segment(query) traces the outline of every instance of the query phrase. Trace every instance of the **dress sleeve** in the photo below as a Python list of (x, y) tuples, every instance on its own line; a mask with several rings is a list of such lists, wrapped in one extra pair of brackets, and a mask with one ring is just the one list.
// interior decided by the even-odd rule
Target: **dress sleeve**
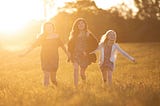
[(129, 60), (133, 60), (135, 59), (122, 49), (120, 47), (117, 43), (116, 46), (116, 47), (119, 52), (124, 56), (128, 58)]

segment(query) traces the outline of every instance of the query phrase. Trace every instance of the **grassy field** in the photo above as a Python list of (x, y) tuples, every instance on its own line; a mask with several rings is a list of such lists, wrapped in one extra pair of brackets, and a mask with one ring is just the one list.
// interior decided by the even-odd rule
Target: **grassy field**
[(135, 64), (125, 58), (119, 54), (116, 64), (116, 68), (113, 75), (113, 87), (103, 87), (102, 81), (101, 74), (97, 63), (93, 64), (89, 66), (86, 72), (87, 76), (87, 83), (83, 84), (80, 78), (79, 89), (75, 89), (73, 85), (73, 71), (71, 63), (67, 63), (65, 53), (60, 50), (60, 62), (58, 71), (57, 75), (58, 85), (56, 89), (52, 84), (48, 87), (43, 87), (42, 83), (43, 79), (43, 74), (41, 70), (40, 63), (39, 53), (40, 49), (35, 49), (25, 57), (21, 58), (17, 56), (22, 52), (20, 51), (9, 51), (0, 49), (0, 106), (156, 106), (160, 105), (160, 43), (124, 43), (119, 45), (136, 59), (137, 63)]

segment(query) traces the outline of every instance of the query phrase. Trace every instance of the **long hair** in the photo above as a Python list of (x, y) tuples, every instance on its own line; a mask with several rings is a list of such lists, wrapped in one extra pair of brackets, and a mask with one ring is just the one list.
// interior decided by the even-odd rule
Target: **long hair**
[(79, 33), (78, 24), (80, 21), (83, 21), (85, 25), (84, 31), (87, 32), (88, 30), (88, 26), (86, 20), (83, 18), (78, 18), (74, 21), (71, 32), (70, 33), (69, 40), (78, 36)]
[(109, 30), (103, 35), (102, 36), (100, 40), (99, 45), (100, 46), (104, 46), (105, 43), (108, 42), (109, 39), (108, 38), (110, 33), (113, 33), (116, 37), (116, 32), (113, 30)]

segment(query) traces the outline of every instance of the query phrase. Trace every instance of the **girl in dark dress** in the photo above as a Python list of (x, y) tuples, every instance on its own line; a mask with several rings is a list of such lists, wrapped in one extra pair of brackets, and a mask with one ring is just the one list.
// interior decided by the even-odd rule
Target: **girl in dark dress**
[(58, 48), (61, 47), (67, 55), (67, 53), (66, 49), (63, 43), (60, 39), (58, 35), (54, 32), (54, 25), (52, 23), (48, 22), (46, 23), (45, 23), (43, 27), (43, 31), (42, 33), (32, 46), (27, 49), (23, 55), (25, 55), (30, 52), (34, 48), (38, 46), (41, 46), (41, 66), (44, 73), (44, 85), (47, 86), (49, 85), (49, 79), (51, 76), (51, 80), (54, 85), (57, 85), (56, 77), (56, 73), (58, 68), (59, 59)]
[(68, 45), (68, 50), (70, 54), (70, 59), (73, 64), (74, 70), (74, 84), (76, 88), (78, 85), (78, 81), (79, 65), (80, 67), (80, 72), (82, 80), (86, 80), (85, 69), (86, 71), (87, 66), (91, 64), (92, 62), (96, 62), (96, 55), (94, 54), (88, 54), (92, 51), (96, 49), (98, 45), (97, 40), (93, 34), (88, 30), (87, 24), (84, 18), (78, 18), (74, 23), (71, 31), (70, 34)]

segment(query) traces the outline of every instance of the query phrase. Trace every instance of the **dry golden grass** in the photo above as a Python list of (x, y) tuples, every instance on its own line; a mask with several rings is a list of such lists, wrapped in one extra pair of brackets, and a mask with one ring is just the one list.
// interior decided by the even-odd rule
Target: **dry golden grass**
[(119, 54), (116, 64), (116, 69), (113, 75), (113, 87), (105, 87), (102, 85), (101, 74), (97, 63), (89, 66), (86, 72), (87, 76), (87, 83), (83, 84), (80, 78), (79, 89), (75, 89), (73, 85), (73, 73), (72, 64), (66, 62), (66, 57), (64, 53), (60, 49), (60, 62), (58, 71), (57, 75), (57, 79), (59, 84), (57, 88), (55, 88), (51, 85), (47, 88), (42, 85), (43, 78), (43, 74), (41, 70), (40, 65), (39, 53), (40, 49), (36, 49), (25, 57), (21, 58), (17, 55), (21, 53), (21, 51), (13, 52), (6, 51), (1, 49), (0, 52), (0, 99), (0, 106), (156, 106), (160, 105), (160, 43), (125, 43), (120, 45), (123, 49), (136, 58), (137, 64), (131, 62)]

